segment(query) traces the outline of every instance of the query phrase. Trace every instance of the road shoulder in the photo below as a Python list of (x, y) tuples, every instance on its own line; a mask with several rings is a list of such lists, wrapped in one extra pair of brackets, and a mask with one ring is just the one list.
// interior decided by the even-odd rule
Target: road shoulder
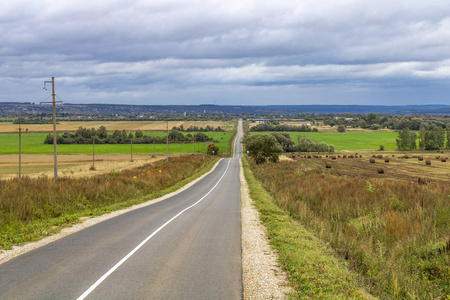
[(241, 209), (242, 231), (242, 261), (243, 275), (244, 299), (287, 299), (287, 294), (293, 291), (288, 282), (286, 272), (281, 269), (278, 265), (278, 257), (275, 251), (271, 248), (269, 244), (265, 227), (261, 224), (258, 211), (253, 205), (249, 193), (248, 186), (243, 173), (242, 161), (240, 159), (240, 170), (241, 192), (242, 204)]

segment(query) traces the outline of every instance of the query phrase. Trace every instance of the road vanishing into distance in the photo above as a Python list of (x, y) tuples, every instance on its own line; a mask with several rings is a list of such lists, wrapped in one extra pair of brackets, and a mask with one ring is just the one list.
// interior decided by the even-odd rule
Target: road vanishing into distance
[(189, 299), (242, 299), (241, 233), (239, 163), (241, 152), (242, 122), (240, 121), (235, 146), (235, 157), (222, 159), (215, 170), (187, 190), (163, 201), (115, 217), (60, 239), (17, 257), (0, 265), (0, 299)]

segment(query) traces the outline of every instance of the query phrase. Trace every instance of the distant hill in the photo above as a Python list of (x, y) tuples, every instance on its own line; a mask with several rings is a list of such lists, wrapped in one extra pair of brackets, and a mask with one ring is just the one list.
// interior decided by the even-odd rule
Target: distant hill
[[(57, 113), (69, 115), (113, 115), (168, 114), (233, 114), (237, 115), (248, 114), (271, 114), (275, 113), (285, 115), (303, 113), (360, 113), (364, 114), (373, 113), (410, 114), (450, 114), (450, 105), (417, 105), (395, 106), (359, 105), (270, 105), (264, 106), (212, 105), (208, 104), (200, 105), (134, 105), (112, 104), (80, 104), (64, 103), (66, 104), (57, 106)], [(25, 115), (47, 113), (51, 113), (52, 109), (50, 105), (40, 107), (39, 105), (31, 103), (22, 103), (0, 102), (0, 117)]]

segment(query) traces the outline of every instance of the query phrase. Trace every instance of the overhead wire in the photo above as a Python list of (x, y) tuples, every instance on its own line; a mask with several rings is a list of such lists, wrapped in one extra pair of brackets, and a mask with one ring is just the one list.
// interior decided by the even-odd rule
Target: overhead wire
[(13, 80), (5, 77), (1, 77), (0, 75), (0, 79), (2, 79), (8, 81), (17, 83), (30, 86), (35, 87), (41, 89), (43, 88), (40, 86), (35, 85), (22, 82), (17, 80)]

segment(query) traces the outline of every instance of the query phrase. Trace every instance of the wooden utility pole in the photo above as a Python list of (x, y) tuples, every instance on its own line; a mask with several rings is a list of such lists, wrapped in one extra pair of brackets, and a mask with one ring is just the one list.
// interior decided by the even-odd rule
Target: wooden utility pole
[(93, 136), (93, 163), (91, 169), (91, 170), (95, 170), (95, 136)]
[[(44, 89), (46, 89), (45, 85), (47, 84), (45, 83), (52, 83), (52, 102), (51, 102), (53, 106), (53, 134), (54, 154), (54, 178), (56, 181), (58, 176), (57, 173), (57, 142), (56, 121), (56, 114), (55, 85), (55, 81), (53, 76), (51, 81), (44, 81)], [(44, 103), (49, 103), (47, 102), (41, 102), (41, 104)], [(59, 101), (57, 102), (61, 102), (63, 101)]]
[(56, 122), (56, 112), (55, 93), (55, 88), (54, 77), (52, 77), (52, 92), (53, 112), (53, 134), (54, 154), (54, 178), (56, 181), (58, 176), (57, 173), (57, 141)]
[(19, 124), (19, 172), (18, 176), (20, 180), (21, 177), (21, 128)]
[(193, 154), (195, 154), (195, 132), (193, 135)]
[(133, 147), (132, 140), (133, 140), (131, 137), (130, 141), (131, 153), (131, 157), (130, 162), (134, 162), (133, 157)]
[(167, 148), (166, 146), (167, 150), (167, 163), (169, 160), (169, 121), (167, 121), (167, 135), (166, 140)]

